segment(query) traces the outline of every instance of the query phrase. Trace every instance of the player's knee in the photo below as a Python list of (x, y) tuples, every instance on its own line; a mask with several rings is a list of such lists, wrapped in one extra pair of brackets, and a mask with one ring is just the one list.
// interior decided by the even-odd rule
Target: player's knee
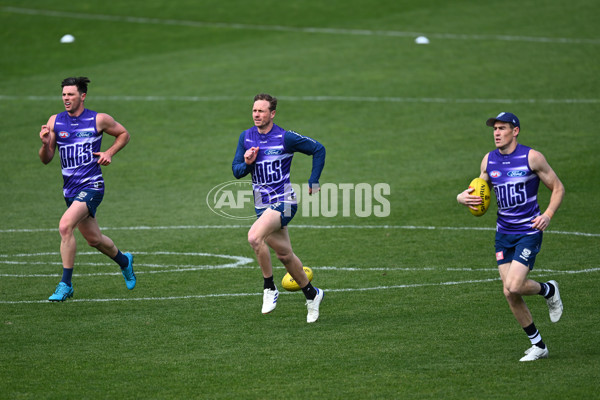
[(504, 286), (504, 293), (507, 298), (514, 296), (518, 296), (522, 294), (522, 286), (515, 283), (508, 283), (508, 284)]
[(92, 247), (96, 247), (100, 246), (100, 240), (98, 239), (88, 239), (87, 241), (89, 246)]
[(100, 246), (101, 242), (101, 237), (99, 236), (97, 237), (96, 236), (92, 237), (86, 238), (86, 240), (89, 246), (96, 248)]
[(294, 254), (291, 252), (277, 252), (276, 255), (279, 261), (286, 265), (292, 261)]
[(59, 232), (62, 238), (69, 236), (73, 234), (73, 227), (69, 224), (63, 221), (62, 220), (59, 224)]
[(510, 300), (510, 299), (512, 295), (510, 291), (505, 287), (503, 289), (503, 293), (506, 299), (509, 300)]
[(248, 241), (250, 245), (253, 249), (256, 249), (260, 247), (260, 246), (263, 242), (262, 238), (261, 238), (257, 235), (251, 232), (249, 232), (248, 235)]

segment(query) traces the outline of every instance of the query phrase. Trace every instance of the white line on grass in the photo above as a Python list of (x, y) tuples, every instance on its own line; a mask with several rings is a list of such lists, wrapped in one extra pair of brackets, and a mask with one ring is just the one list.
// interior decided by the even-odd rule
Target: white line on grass
[[(85, 299), (71, 299), (66, 302), (84, 303), (95, 302), (114, 302), (137, 301), (163, 301), (176, 300), (199, 299), (230, 297), (259, 296), (263, 293), (223, 293), (219, 294), (193, 295), (179, 296), (157, 297), (125, 298)], [(436, 286), (445, 286), (484, 283), (499, 281), (499, 277), (496, 278), (492, 278), (476, 280), (454, 281), (435, 283), (422, 283), (397, 285), (379, 286), (364, 288), (341, 288), (333, 289), (323, 288), (327, 293), (344, 292), (359, 292), (381, 290), (388, 290)], [(44, 304), (51, 303), (47, 300), (21, 301), (0, 301), (0, 304)], [(575, 271), (554, 271), (572, 274), (594, 272), (600, 271), (600, 268), (592, 268), (590, 269)], [(288, 292), (281, 292), (281, 294), (292, 294)]]
[[(488, 227), (447, 227), (425, 226), (399, 225), (293, 225), (293, 228), (306, 229), (365, 229), (369, 230), (373, 229), (396, 230), (462, 230), (487, 231), (494, 231), (496, 228)], [(165, 226), (142, 226), (120, 227), (101, 227), (102, 230), (174, 230), (191, 229), (195, 230), (212, 229), (249, 229), (249, 225), (187, 225)], [(56, 232), (58, 228), (23, 228), (21, 229), (1, 229), (0, 233), (25, 233), (48, 232)], [(591, 237), (600, 237), (600, 233), (592, 233), (565, 231), (558, 231), (548, 230), (543, 233), (550, 234)]]
[[(260, 296), (263, 293), (230, 293), (226, 294), (218, 294), (196, 295), (157, 297), (127, 298), (84, 299), (76, 299), (68, 300), (68, 302), (111, 302), (134, 301), (160, 301), (173, 300), (196, 299), (200, 299), (220, 297)], [(364, 291), (385, 290), (434, 286), (441, 286), (450, 285), (469, 284), (490, 282), (499, 280), (499, 278), (490, 278), (490, 279), (459, 281), (436, 283), (410, 284), (386, 286), (379, 286), (367, 288), (351, 288), (329, 289), (325, 289), (327, 293), (336, 292), (345, 292)], [(38, 304), (49, 303), (49, 300), (36, 300), (32, 301), (0, 301), (0, 304)], [(288, 292), (280, 292), (280, 294), (292, 294)]]
[[(208, 257), (229, 259), (235, 261), (234, 263), (219, 265), (178, 265), (142, 264), (138, 266), (161, 267), (163, 271), (137, 271), (137, 273), (177, 272), (212, 269), (239, 268), (256, 268), (249, 265), (254, 260), (246, 257), (217, 254), (189, 252), (155, 251), (157, 252), (135, 252), (134, 254), (150, 256), (164, 255), (169, 256), (175, 255), (191, 257)], [(94, 299), (74, 299), (69, 302), (107, 302), (130, 301), (157, 301), (222, 297), (253, 296), (260, 295), (260, 293), (234, 293), (232, 294), (217, 294), (159, 297)], [(372, 287), (366, 288), (349, 288), (327, 289), (328, 292), (343, 292), (385, 290), (431, 286), (441, 286), (489, 282), (499, 280), (499, 277), (476, 280), (454, 281), (436, 283), (422, 283)], [(441, 268), (427, 267), (420, 268), (412, 267), (369, 267), (365, 268), (347, 267), (324, 266), (322, 267), (312, 267), (316, 270), (329, 270), (367, 272), (372, 271), (409, 271), (438, 270)], [(536, 276), (555, 274), (570, 274), (587, 273), (600, 271), (600, 267), (591, 269), (562, 271), (558, 270), (536, 270)], [(42, 252), (38, 253), (23, 253), (12, 255), (0, 254), (2, 258), (16, 257), (20, 258), (36, 256), (57, 256), (59, 252)], [(458, 268), (450, 267), (444, 270), (449, 271), (484, 272), (496, 271), (495, 268), (478, 269), (474, 268)], [(57, 275), (35, 274), (0, 274), (0, 277), (53, 277)], [(4, 301), (0, 300), (0, 304), (23, 304), (46, 303), (48, 300), (24, 301)], [(117, 272), (103, 273), (75, 274), (78, 276), (121, 275)], [(0, 260), (0, 264), (30, 264), (32, 262), (7, 260)], [(83, 252), (79, 255), (100, 255), (96, 252)], [(81, 265), (91, 265), (95, 266), (108, 264), (90, 263), (85, 263)], [(283, 269), (282, 265), (274, 268)]]
[[(396, 271), (405, 272), (438, 271), (442, 270), (450, 272), (497, 272), (497, 268), (445, 267), (348, 267), (326, 266), (313, 266), (313, 270), (326, 271), (369, 272), (377, 271), (384, 272), (392, 272)], [(239, 264), (211, 265), (199, 265), (155, 264), (135, 263), (136, 267), (159, 268), (161, 270), (140, 270), (136, 269), (136, 274), (149, 274), (179, 272), (190, 272), (202, 270), (241, 269), (258, 269), (256, 265)], [(62, 262), (41, 262), (0, 260), (0, 264), (11, 265), (52, 265), (61, 266)], [(49, 274), (16, 274), (0, 273), (0, 277), (21, 278), (39, 278), (56, 277), (57, 273)], [(116, 276), (120, 276), (121, 272), (92, 272), (90, 273), (83, 273), (73, 274), (74, 277)], [(569, 271), (546, 269), (536, 269), (535, 273), (568, 273), (595, 272), (596, 269)], [(114, 263), (99, 263), (79, 262), (77, 267), (94, 266), (114, 267)], [(284, 269), (284, 266), (273, 266), (274, 269)], [(255, 260), (248, 259), (251, 263)], [(7, 257), (7, 255), (0, 255), (2, 257)], [(134, 254), (140, 254), (135, 251)], [(97, 255), (101, 253), (93, 253)]]
[[(173, 272), (185, 272), (203, 270), (226, 269), (251, 268), (258, 268), (248, 264), (253, 263), (253, 259), (246, 257), (218, 254), (191, 252), (182, 252), (156, 251), (154, 252), (133, 252), (135, 256), (172, 256), (201, 257), (218, 258), (233, 261), (229, 263), (217, 265), (187, 265), (165, 264), (141, 264), (135, 263), (136, 267), (160, 268), (160, 270), (140, 271), (136, 269), (136, 274), (151, 274)], [(40, 257), (38, 256), (57, 256), (61, 254), (57, 252), (45, 252), (43, 253), (25, 253), (10, 255), (4, 254), (0, 254), (0, 264), (11, 265), (62, 265), (61, 262), (52, 261), (48, 262), (34, 261), (16, 261), (10, 258)], [(36, 278), (43, 277), (56, 277), (56, 274), (14, 274), (0, 273), (0, 277)], [(72, 275), (77, 277), (94, 276), (102, 276), (121, 275), (120, 271), (114, 272), (96, 272)], [(103, 266), (114, 267), (114, 263), (106, 263), (78, 262), (78, 266)], [(84, 256), (88, 255), (97, 256), (102, 253), (91, 251), (93, 252), (80, 252), (79, 255)]]
[(259, 31), (295, 32), (299, 33), (365, 36), (402, 37), (415, 38), (422, 35), (435, 39), (447, 40), (528, 42), (572, 44), (600, 44), (600, 39), (578, 38), (539, 37), (525, 36), (465, 34), (412, 32), (403, 31), (359, 29), (349, 29), (314, 27), (299, 27), (275, 25), (263, 25), (231, 23), (208, 22), (184, 20), (152, 18), (98, 14), (81, 13), (60, 11), (35, 9), (5, 6), (0, 8), (3, 12), (20, 14), (102, 21), (173, 26), (184, 26), (200, 28), (212, 28)]
[[(199, 270), (243, 269), (258, 269), (258, 266), (253, 263), (254, 260), (248, 259), (254, 265), (242, 264), (203, 265), (152, 264), (136, 263), (136, 275), (147, 274), (200, 271)], [(322, 266), (318, 267), (313, 266), (313, 270), (328, 271), (369, 272), (377, 271), (388, 272), (399, 271), (403, 272), (422, 271), (436, 271), (443, 270), (453, 272), (496, 272), (497, 268), (456, 268), (450, 267), (446, 268), (426, 267), (367, 267), (365, 268), (351, 267)], [(62, 262), (43, 262), (0, 260), (0, 264), (9, 265), (40, 265), (51, 266), (49, 265), (61, 266)], [(56, 277), (57, 273), (47, 274), (18, 274), (0, 273), (0, 277), (15, 278), (41, 278)], [(92, 272), (88, 273), (74, 273), (73, 277), (117, 276), (120, 276), (122, 272)], [(114, 269), (115, 263), (100, 263), (78, 262), (78, 268), (89, 266), (101, 266)], [(160, 270), (139, 270), (140, 267), (149, 268), (160, 268)], [(551, 270), (537, 270), (537, 272), (555, 272)], [(274, 269), (284, 269), (284, 266), (273, 266)], [(0, 255), (2, 258), (8, 255)], [(136, 255), (141, 253), (134, 252)]]
[[(543, 104), (596, 104), (600, 103), (600, 99), (595, 98), (579, 99), (501, 99), (487, 98), (483, 99), (477, 98), (430, 98), (408, 97), (338, 96), (279, 96), (280, 99), (289, 101), (330, 102), (366, 102), (389, 103), (430, 103), (491, 104), (534, 104), (538, 103)], [(157, 101), (168, 102), (174, 102), (178, 101), (189, 102), (230, 101), (240, 100), (246, 101), (247, 97), (229, 96), (154, 96), (94, 96), (94, 99), (100, 101), (133, 101), (138, 102), (142, 101), (153, 102)], [(0, 100), (7, 101), (21, 100), (36, 101), (58, 101), (60, 96), (24, 96), (0, 95)]]

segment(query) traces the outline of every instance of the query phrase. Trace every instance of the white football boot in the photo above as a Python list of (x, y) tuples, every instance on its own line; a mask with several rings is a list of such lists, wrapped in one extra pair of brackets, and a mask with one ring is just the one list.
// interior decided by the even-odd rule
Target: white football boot
[(306, 300), (306, 304), (308, 312), (307, 315), (307, 323), (312, 323), (317, 321), (319, 317), (319, 307), (324, 297), (324, 291), (318, 288), (314, 288), (317, 290), (317, 294), (314, 300)]
[(267, 314), (273, 311), (276, 307), (279, 293), (277, 289), (273, 290), (269, 289), (264, 289), (263, 300), (262, 310), (262, 314)]
[(552, 322), (555, 323), (559, 321), (561, 317), (563, 310), (563, 305), (560, 296), (558, 285), (556, 281), (552, 280), (547, 283), (552, 284), (555, 288), (555, 293), (550, 299), (546, 299), (549, 310), (549, 315)]
[(546, 348), (542, 349), (540, 347), (533, 345), (533, 346), (526, 350), (525, 353), (526, 355), (520, 359), (521, 362), (528, 361), (534, 361), (543, 358), (547, 358), (549, 354), (548, 348), (546, 345)]

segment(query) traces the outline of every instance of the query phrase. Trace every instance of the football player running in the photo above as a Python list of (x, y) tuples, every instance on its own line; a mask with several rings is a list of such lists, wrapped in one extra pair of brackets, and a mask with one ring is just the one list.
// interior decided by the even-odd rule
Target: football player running
[[(543, 283), (528, 278), (529, 272), (533, 269), (536, 257), (540, 250), (544, 231), (562, 202), (565, 190), (559, 178), (541, 153), (516, 141), (520, 132), (520, 123), (515, 114), (503, 112), (497, 116), (486, 121), (487, 126), (493, 127), (493, 135), (496, 149), (486, 154), (481, 162), (480, 177), (490, 183), (495, 193), (498, 207), (495, 245), (496, 257), (505, 297), (514, 316), (529, 338), (532, 346), (526, 350), (520, 361), (531, 361), (548, 357), (549, 351), (534, 323), (531, 313), (522, 296), (541, 295), (547, 300), (551, 322), (558, 322), (562, 315), (563, 307), (557, 282), (553, 280)], [(472, 194), (472, 188), (457, 194), (457, 202), (473, 209), (482, 202), (481, 198)], [(541, 214), (537, 199), (540, 180), (551, 192), (550, 202), (545, 211)]]
[(273, 311), (277, 304), (279, 293), (274, 283), (270, 251), (269, 247), (274, 250), (278, 259), (283, 263), (286, 269), (298, 284), (306, 297), (307, 312), (307, 323), (314, 323), (319, 317), (319, 308), (324, 296), (323, 290), (312, 286), (303, 268), (302, 263), (293, 251), (287, 226), (294, 216), (297, 209), (296, 196), (290, 184), (290, 171), (293, 153), (298, 152), (313, 156), (311, 176), (308, 181), (310, 195), (319, 191), (319, 178), (324, 166), (326, 152), (324, 146), (315, 140), (292, 131), (286, 130), (274, 124), (273, 120), (276, 113), (277, 99), (268, 94), (257, 94), (254, 99), (252, 114), (254, 126), (240, 134), (232, 168), (234, 176), (239, 179), (251, 173), (257, 219), (248, 231), (248, 240), (255, 253), (264, 277), (262, 314), (267, 314)]
[[(133, 254), (123, 253), (118, 249), (110, 238), (102, 234), (95, 216), (96, 210), (104, 197), (104, 182), (100, 166), (107, 166), (111, 164), (113, 156), (129, 142), (131, 134), (108, 114), (100, 113), (84, 108), (89, 79), (85, 77), (70, 77), (62, 81), (62, 97), (65, 111), (51, 116), (46, 124), (42, 125), (39, 136), (42, 143), (39, 153), (40, 160), (45, 164), (51, 163), (57, 149), (60, 160), (64, 183), (63, 192), (67, 207), (59, 223), (59, 231), (61, 238), (60, 250), (63, 267), (62, 277), (54, 292), (48, 299), (53, 302), (62, 301), (73, 296), (72, 278), (76, 251), (76, 241), (73, 230), (78, 229), (90, 245), (111, 258), (120, 266), (127, 288), (132, 291), (136, 284), (136, 277), (133, 270)], [(103, 132), (115, 138), (114, 142), (106, 151), (101, 151)]]

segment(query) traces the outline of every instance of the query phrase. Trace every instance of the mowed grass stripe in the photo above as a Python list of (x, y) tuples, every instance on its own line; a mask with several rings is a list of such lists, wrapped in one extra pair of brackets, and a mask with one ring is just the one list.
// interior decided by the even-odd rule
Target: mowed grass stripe
[(315, 27), (298, 27), (278, 25), (263, 25), (236, 23), (221, 23), (185, 20), (152, 18), (140, 17), (82, 13), (12, 7), (1, 7), (1, 11), (9, 13), (90, 20), (144, 24), (167, 25), (206, 28), (217, 28), (242, 30), (286, 32), (296, 32), (314, 34), (350, 35), (359, 36), (414, 37), (424, 34), (435, 39), (449, 40), (529, 42), (572, 44), (589, 44), (596, 45), (600, 44), (600, 39), (578, 38), (562, 38), (504, 35), (479, 35), (467, 34), (411, 32), (387, 30), (351, 29)]
[[(516, 99), (478, 98), (436, 98), (384, 97), (362, 96), (279, 96), (280, 100), (294, 101), (319, 102), (356, 102), (387, 103), (428, 103), (501, 104), (593, 104), (600, 103), (600, 99), (594, 98), (537, 99)], [(219, 95), (211, 96), (95, 96), (94, 98), (99, 101), (130, 101), (137, 102), (141, 101), (152, 102), (204, 102), (246, 100), (246, 97), (236, 96), (223, 96)], [(5, 101), (23, 100), (36, 101), (56, 101), (58, 96), (26, 96), (0, 95), (0, 100)]]

